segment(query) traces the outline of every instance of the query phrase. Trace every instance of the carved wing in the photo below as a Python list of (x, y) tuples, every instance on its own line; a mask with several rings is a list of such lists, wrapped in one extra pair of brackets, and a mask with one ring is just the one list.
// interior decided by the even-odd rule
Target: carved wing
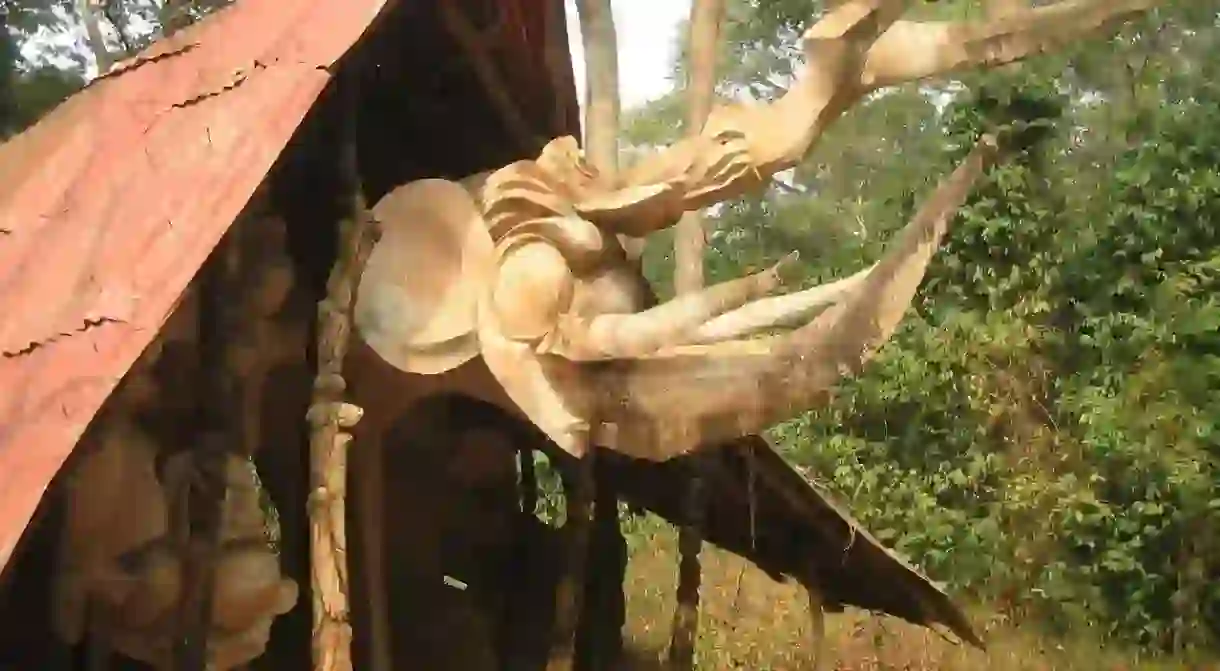
[[(421, 374), (441, 374), (477, 357), (476, 301), (493, 265), (493, 244), (474, 197), (464, 184), (440, 179), (425, 179), (402, 185), (384, 196), (372, 210), (381, 225), (383, 234), (370, 257), (358, 288), (353, 320), (362, 339), (386, 362), (405, 372)], [(481, 181), (481, 174), (466, 179), (474, 189)]]

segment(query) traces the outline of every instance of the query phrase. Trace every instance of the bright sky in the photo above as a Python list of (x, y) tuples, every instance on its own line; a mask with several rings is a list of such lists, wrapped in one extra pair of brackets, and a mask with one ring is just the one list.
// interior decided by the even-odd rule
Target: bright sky
[[(689, 15), (691, 0), (611, 0), (617, 32), (621, 104), (625, 109), (639, 105), (664, 94), (670, 89), (670, 75), (675, 54), (675, 38), (680, 22)], [(577, 90), (583, 107), (585, 80), (583, 46), (580, 33), (578, 15), (574, 0), (565, 0), (568, 32)], [(80, 51), (87, 51), (82, 28), (61, 35), (45, 34), (25, 45), (26, 54), (32, 56), (50, 44), (73, 46)], [(89, 75), (93, 74), (93, 64), (89, 63)]]
[[(621, 102), (624, 109), (636, 106), (663, 95), (671, 88), (670, 76), (675, 55), (675, 39), (680, 22), (689, 15), (691, 0), (612, 0), (612, 9), (618, 41), (618, 57)], [(585, 91), (584, 57), (577, 12), (574, 0), (566, 0), (568, 32), (577, 90), (583, 107)]]

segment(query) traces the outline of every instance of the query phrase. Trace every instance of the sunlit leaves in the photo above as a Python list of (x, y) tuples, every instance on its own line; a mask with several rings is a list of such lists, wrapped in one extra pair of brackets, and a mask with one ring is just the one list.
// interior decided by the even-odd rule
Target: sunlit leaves
[[(725, 279), (799, 248), (810, 280), (834, 278), (876, 259), (886, 240), (981, 131), (1006, 131), (1014, 151), (971, 196), (917, 298), (917, 309), (860, 377), (838, 385), (832, 405), (779, 426), (774, 434), (788, 455), (837, 492), (875, 534), (963, 593), (975, 595), (1032, 620), (1093, 630), (1153, 646), (1217, 644), (1208, 632), (1220, 629), (1220, 593), (1213, 581), (1220, 564), (1220, 277), (1220, 88), (1216, 7), (1177, 1), (1115, 35), (1000, 72), (964, 74), (957, 86), (892, 91), (853, 110), (829, 129), (809, 159), (775, 188), (717, 211), (707, 260), (710, 280)], [(740, 0), (730, 3), (731, 64), (724, 72), (726, 90), (772, 92), (790, 73), (796, 38), (821, 6), (810, 0)], [(680, 105), (668, 100), (636, 120), (635, 138), (653, 143), (677, 136)], [(980, 2), (915, 3), (925, 16), (960, 18), (978, 14)], [(652, 276), (664, 281), (668, 243), (652, 246)]]

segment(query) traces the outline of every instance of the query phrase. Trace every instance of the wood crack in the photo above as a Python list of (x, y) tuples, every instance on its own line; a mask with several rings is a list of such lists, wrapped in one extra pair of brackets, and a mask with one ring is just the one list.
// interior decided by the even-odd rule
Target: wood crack
[(1, 353), (4, 359), (15, 358), (28, 355), (39, 349), (49, 346), (66, 338), (85, 333), (108, 324), (114, 324), (127, 323), (123, 320), (106, 316), (93, 319), (85, 319), (82, 326), (74, 330), (66, 332), (61, 332), (44, 339), (30, 342), (25, 346), (16, 350), (6, 350)]

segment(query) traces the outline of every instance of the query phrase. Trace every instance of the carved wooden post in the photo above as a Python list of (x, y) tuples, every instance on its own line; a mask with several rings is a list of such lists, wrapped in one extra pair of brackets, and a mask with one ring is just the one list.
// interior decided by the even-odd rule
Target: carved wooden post
[(173, 671), (204, 671), (208, 664), (208, 638), (211, 622), (217, 552), (228, 482), (226, 470), (228, 449), (243, 450), (242, 413), (236, 380), (229, 366), (229, 347), (236, 332), (235, 319), (240, 287), (237, 281), (240, 249), (236, 229), (222, 240), (205, 265), (199, 290), (199, 346), (201, 383), (197, 412), (197, 433), (200, 442), (195, 447), (191, 482), (184, 493), (185, 511), (179, 511), (179, 533), (186, 532), (183, 559), (183, 596), (179, 606), (172, 657)]
[[(668, 662), (671, 668), (676, 670), (693, 669), (698, 626), (699, 591), (701, 582), (700, 552), (705, 508), (702, 457), (696, 456), (691, 459), (684, 525), (679, 532), (679, 566), (677, 590)], [(692, 4), (689, 29), (687, 100), (687, 133), (695, 137), (700, 133), (711, 109), (715, 83), (715, 65), (717, 41), (725, 11), (723, 0), (697, 0)], [(705, 234), (702, 218), (698, 211), (685, 212), (676, 228), (674, 243), (675, 269), (674, 273), (675, 292), (679, 295), (699, 292), (704, 286), (703, 259), (705, 244)], [(690, 431), (699, 431), (699, 426), (689, 426)]]
[(566, 517), (563, 529), (564, 537), (563, 549), (564, 553), (563, 571), (556, 590), (555, 621), (552, 642), (545, 671), (570, 671), (575, 667), (577, 631), (584, 605), (584, 594), (595, 485), (593, 470), (594, 460), (592, 451), (577, 460), (564, 475), (566, 510)]
[(345, 523), (345, 493), (350, 435), (343, 430), (355, 425), (363, 411), (342, 401), (345, 388), (342, 370), (351, 331), (351, 312), (357, 280), (376, 241), (376, 230), (366, 207), (356, 159), (356, 113), (359, 95), (349, 73), (338, 81), (345, 120), (340, 158), (343, 189), (348, 200), (347, 214), (340, 223), (337, 257), (327, 284), (327, 295), (318, 306), (317, 372), (309, 418), (312, 433), (310, 443), (310, 485), (311, 567), (314, 623), (313, 636), (313, 663), (315, 671), (351, 671), (352, 630), (349, 616), (347, 546)]
[(825, 607), (824, 596), (821, 591), (818, 575), (814, 569), (806, 584), (806, 590), (808, 602), (808, 608), (811, 620), (810, 625), (810, 655), (812, 663), (809, 671), (822, 671), (827, 667), (827, 656), (825, 646)]

